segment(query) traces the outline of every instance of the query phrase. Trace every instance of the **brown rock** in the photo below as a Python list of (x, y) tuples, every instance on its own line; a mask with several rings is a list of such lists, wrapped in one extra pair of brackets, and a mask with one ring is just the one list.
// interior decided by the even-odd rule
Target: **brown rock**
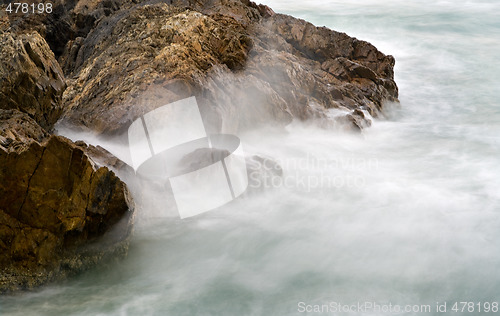
[[(178, 1), (171, 5), (163, 4), (126, 6), (99, 20), (88, 36), (69, 43), (65, 54), (61, 58), (65, 70), (73, 77), (64, 96), (64, 102), (68, 109), (63, 120), (65, 124), (109, 135), (121, 133), (140, 115), (165, 104), (193, 95), (197, 97), (210, 132), (236, 132), (264, 124), (286, 125), (293, 119), (335, 121), (333, 125), (357, 129), (370, 124), (368, 117), (353, 110), (364, 110), (377, 117), (386, 101), (397, 101), (397, 87), (393, 79), (394, 58), (381, 53), (373, 45), (323, 27), (317, 27), (302, 20), (272, 12), (269, 8), (246, 1), (220, 1), (202, 3), (194, 1)], [(330, 108), (346, 109), (345, 117), (329, 116)]]
[(141, 114), (158, 106), (195, 94), (200, 95), (205, 73), (217, 65), (224, 65), (226, 69), (242, 69), (251, 43), (242, 26), (231, 19), (223, 16), (211, 17), (192, 10), (186, 10), (166, 5), (139, 7), (129, 13), (126, 19), (111, 16), (102, 20), (83, 42), (74, 63), (76, 79), (72, 80), (64, 98), (69, 109), (65, 118), (67, 123), (74, 126), (87, 126), (100, 133), (110, 133), (121, 131)]
[(24, 30), (19, 26), (23, 24), (16, 19), (9, 31), (0, 30), (0, 233), (0, 293), (35, 287), (50, 281), (60, 279), (126, 253), (134, 205), (125, 184), (112, 172), (105, 165), (118, 169), (126, 169), (125, 164), (101, 148), (80, 144), (79, 146), (61, 136), (51, 136), (49, 132), (62, 113), (61, 98), (65, 83), (61, 68), (45, 41), (38, 33)]
[(121, 177), (126, 175), (127, 176), (135, 176), (135, 172), (133, 168), (104, 148), (99, 145), (95, 146), (85, 143), (84, 141), (78, 140), (74, 144), (84, 151), (87, 155), (97, 167), (107, 167), (116, 173)]
[[(113, 253), (125, 251), (130, 230), (130, 224), (133, 205), (126, 186), (114, 174), (105, 167), (97, 168), (80, 147), (59, 136), (52, 136), (42, 143), (33, 140), (26, 149), (8, 151), (0, 149), (0, 239), (0, 269), (4, 278), (0, 278), (0, 292), (32, 287), (52, 280), (59, 279), (88, 267)], [(95, 240), (99, 240), (99, 244), (91, 245)]]
[[(273, 12), (269, 7), (244, 0), (219, 0), (204, 2), (189, 0), (175, 0), (171, 5), (163, 4), (143, 5), (141, 0), (128, 1), (108, 0), (82, 0), (74, 2), (55, 1), (56, 14), (31, 20), (10, 18), (15, 30), (37, 29), (47, 40), (58, 57), (63, 46), (65, 51), (59, 59), (67, 75), (74, 77), (64, 101), (70, 108), (65, 117), (66, 123), (106, 134), (120, 133), (139, 115), (164, 104), (195, 94), (201, 101), (202, 110), (211, 122), (213, 131), (232, 132), (272, 121), (287, 124), (292, 118), (305, 119), (337, 120), (334, 125), (353, 120), (329, 115), (329, 108), (347, 109), (355, 120), (365, 121), (362, 125), (369, 125), (369, 119), (357, 115), (353, 109), (365, 110), (377, 117), (386, 101), (397, 101), (398, 90), (393, 78), (394, 58), (383, 54), (370, 44), (323, 27), (317, 27), (305, 21)], [(213, 85), (212, 82), (235, 82), (234, 86), (225, 85), (221, 88)], [(64, 33), (62, 23), (72, 31)], [(109, 110), (104, 113), (98, 108), (102, 105)], [(52, 39), (61, 39), (61, 43)], [(254, 88), (246, 90), (249, 85)]]
[[(394, 58), (381, 53), (373, 45), (323, 27), (317, 27), (305, 21), (281, 14), (277, 14), (263, 21), (255, 28), (259, 41), (254, 45), (266, 49), (256, 56), (256, 61), (249, 60), (249, 69), (267, 80), (271, 80), (280, 90), (282, 95), (289, 105), (293, 115), (302, 119), (316, 115), (328, 116), (324, 110), (314, 114), (314, 107), (325, 109), (333, 108), (362, 109), (367, 110), (373, 116), (377, 116), (386, 101), (397, 101), (397, 88), (393, 76)], [(274, 56), (268, 51), (276, 51)], [(354, 111), (351, 115), (358, 116)]]
[(13, 34), (9, 32), (1, 32), (0, 37), (0, 109), (16, 109), (27, 114), (46, 130), (51, 129), (62, 113), (61, 97), (65, 87), (65, 81), (62, 71), (53, 54), (43, 38), (36, 32), (25, 34)]
[(20, 151), (28, 146), (34, 141), (41, 143), (43, 141), (50, 135), (42, 128), (31, 118), (25, 113), (15, 110), (4, 110), (0, 109), (0, 148), (8, 152), (15, 151)]

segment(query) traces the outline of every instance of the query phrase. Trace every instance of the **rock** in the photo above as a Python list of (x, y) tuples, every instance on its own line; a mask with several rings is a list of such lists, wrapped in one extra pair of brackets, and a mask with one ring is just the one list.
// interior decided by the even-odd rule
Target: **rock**
[[(6, 18), (4, 29), (10, 28), (16, 34), (36, 31), (44, 38), (57, 58), (62, 55), (68, 42), (74, 40), (79, 37), (85, 37), (101, 18), (109, 15), (120, 8), (122, 9), (135, 4), (135, 0), (79, 0), (63, 1), (60, 0), (56, 1), (51, 1), (52, 7), (52, 12), (48, 13), (27, 14), (19, 13), (10, 13), (5, 16)], [(38, 5), (41, 2), (32, 0), (26, 0), (25, 3)], [(4, 4), (2, 12), (6, 9)]]
[[(78, 77), (72, 80), (65, 96), (66, 104), (69, 108), (65, 118), (68, 124), (74, 126), (87, 126), (99, 133), (110, 133), (121, 131), (140, 115), (159, 106), (193, 94), (200, 95), (205, 73), (216, 65), (224, 65), (226, 69), (241, 69), (251, 44), (241, 25), (226, 17), (213, 18), (195, 11), (163, 5), (141, 6), (129, 12), (122, 12), (103, 19), (83, 42), (76, 58), (74, 72), (70, 75)], [(102, 111), (105, 107), (112, 111)]]
[[(292, 119), (336, 121), (323, 126), (343, 126), (348, 129), (357, 129), (370, 124), (369, 118), (356, 109), (366, 111), (376, 118), (386, 101), (397, 101), (397, 87), (393, 78), (394, 57), (383, 54), (370, 44), (323, 27), (317, 27), (305, 21), (273, 12), (270, 8), (242, 0), (217, 0), (208, 2), (188, 1), (176, 1), (172, 4), (154, 3), (118, 6), (107, 16), (101, 16), (87, 36), (70, 41), (60, 59), (68, 76), (72, 78), (64, 95), (64, 104), (67, 109), (62, 124), (111, 136), (125, 132), (130, 123), (141, 115), (167, 103), (195, 95), (210, 132), (234, 133), (265, 124), (287, 125)], [(328, 115), (331, 109), (345, 109), (348, 113), (342, 117)]]
[(15, 110), (4, 110), (0, 109), (0, 149), (1, 149), (7, 152), (16, 151), (21, 151), (27, 148), (31, 143), (35, 141), (40, 143), (49, 137), (49, 134), (42, 128), (31, 118), (25, 113)]
[[(49, 131), (62, 114), (61, 97), (65, 85), (61, 69), (44, 40), (38, 33), (16, 34), (9, 32), (0, 32), (0, 97), (0, 293), (32, 288), (86, 269), (127, 252), (134, 206), (125, 184), (106, 167), (100, 167), (88, 155), (95, 154), (97, 160), (103, 164), (112, 162), (113, 158), (98, 148), (76, 145), (63, 137), (50, 135)], [(120, 162), (115, 160), (113, 165), (119, 168)]]
[(105, 167), (97, 168), (80, 147), (60, 136), (51, 136), (41, 143), (34, 140), (26, 147), (16, 150), (7, 150), (0, 148), (0, 237), (0, 270), (2, 271), (0, 281), (0, 292), (31, 288), (53, 280), (58, 280), (94, 265), (113, 255), (126, 253), (134, 205), (124, 183)]
[(25, 34), (13, 34), (9, 32), (0, 32), (0, 109), (16, 109), (27, 114), (46, 130), (50, 130), (61, 115), (63, 110), (61, 98), (66, 85), (62, 71), (51, 50), (42, 37), (36, 32)]
[(114, 171), (119, 173), (121, 178), (122, 177), (126, 176), (131, 177), (135, 176), (135, 172), (133, 168), (115, 156), (103, 147), (90, 145), (82, 141), (76, 141), (75, 144), (85, 152), (89, 156), (96, 166), (103, 167), (107, 167)]
[(70, 275), (126, 254), (132, 226), (132, 214), (135, 207), (125, 184), (106, 166), (129, 173), (131, 168), (102, 148), (74, 143), (63, 137), (50, 135), (52, 128), (63, 112), (61, 97), (66, 85), (63, 73), (53, 53), (42, 36), (32, 30), (44, 32), (48, 29), (38, 28), (41, 17), (27, 16), (24, 23), (14, 18), (10, 21), (2, 16), (0, 22), (0, 194), (0, 287), (0, 293), (33, 288), (51, 281), (60, 280)]
[[(295, 117), (304, 118), (319, 116), (328, 116), (326, 109), (333, 108), (364, 109), (369, 111), (372, 116), (378, 115), (385, 101), (397, 101), (397, 88), (393, 79), (394, 58), (381, 53), (373, 45), (323, 27), (316, 27), (310, 23), (285, 15), (277, 14), (262, 22), (256, 29), (257, 37), (260, 41), (255, 47), (262, 47), (268, 51), (275, 51), (274, 55), (264, 52), (255, 55), (255, 60), (249, 60), (249, 71), (273, 83), (286, 101)], [(392, 90), (385, 88), (392, 83)]]
[(262, 192), (269, 189), (279, 187), (283, 185), (283, 169), (279, 162), (271, 157), (260, 155), (253, 155), (245, 157), (247, 168), (248, 181), (247, 195), (255, 194), (257, 192)]
[[(69, 108), (62, 123), (108, 135), (123, 133), (127, 126), (140, 115), (162, 105), (192, 95), (197, 96), (204, 116), (208, 120), (210, 132), (235, 132), (271, 122), (286, 126), (292, 119), (311, 120), (323, 126), (343, 126), (348, 129), (370, 126), (369, 117), (356, 115), (355, 109), (366, 110), (372, 117), (378, 117), (385, 101), (397, 101), (398, 92), (393, 76), (394, 58), (383, 54), (370, 44), (331, 30), (288, 16), (274, 13), (269, 7), (244, 0), (217, 0), (206, 2), (187, 0), (173, 1), (169, 4), (153, 1), (80, 0), (82, 1), (55, 1), (55, 14), (25, 19), (11, 17), (12, 28), (16, 30), (37, 29), (47, 40), (57, 55), (67, 76), (71, 78), (63, 103)], [(342, 117), (329, 115), (329, 109), (347, 109), (350, 113)], [(62, 32), (62, 22), (70, 32)]]

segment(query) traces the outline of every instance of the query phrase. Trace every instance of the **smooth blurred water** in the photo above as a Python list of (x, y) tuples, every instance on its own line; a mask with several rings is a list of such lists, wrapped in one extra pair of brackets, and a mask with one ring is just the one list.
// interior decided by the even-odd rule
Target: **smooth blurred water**
[[(297, 303), (315, 304), (373, 302), (380, 304), (430, 305), (433, 311), (426, 313), (388, 313), (372, 311), (328, 314), (335, 315), (495, 315), (476, 311), (459, 313), (449, 311), (454, 302), (500, 302), (500, 86), (500, 3), (495, 1), (317, 1), (270, 0), (265, 2), (278, 12), (291, 14), (371, 42), (383, 52), (396, 57), (396, 80), (400, 89), (401, 106), (389, 109), (385, 120), (378, 120), (360, 136), (341, 134), (293, 124), (286, 132), (273, 134), (257, 131), (242, 136), (248, 152), (265, 154), (279, 160), (284, 167), (286, 185), (238, 200), (224, 208), (190, 220), (148, 219), (148, 214), (140, 214), (129, 256), (115, 265), (90, 271), (64, 283), (52, 285), (35, 292), (0, 298), (0, 315), (300, 315)], [(448, 303), (448, 313), (436, 313), (436, 302)]]

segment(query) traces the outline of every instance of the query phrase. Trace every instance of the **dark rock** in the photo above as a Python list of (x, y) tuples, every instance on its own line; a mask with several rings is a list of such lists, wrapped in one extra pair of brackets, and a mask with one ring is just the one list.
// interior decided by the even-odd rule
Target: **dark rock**
[(0, 109), (0, 148), (7, 152), (16, 151), (20, 151), (27, 148), (34, 141), (41, 143), (49, 137), (49, 134), (42, 128), (31, 118), (25, 113), (15, 110), (4, 110)]
[[(0, 29), (9, 29), (16, 34), (36, 32), (40, 34), (46, 41), (57, 58), (62, 55), (68, 42), (74, 40), (79, 37), (85, 37), (100, 19), (111, 14), (120, 8), (123, 9), (141, 1), (132, 0), (57, 0), (49, 2), (52, 4), (52, 12), (48, 13), (26, 14), (19, 12), (6, 15), (6, 21), (0, 24)], [(34, 0), (25, 0), (24, 3), (39, 5), (40, 1)], [(4, 12), (6, 5), (0, 6)]]
[(61, 101), (62, 94), (65, 88), (65, 82), (62, 71), (53, 54), (43, 38), (36, 32), (25, 34), (15, 34), (8, 32), (0, 32), (0, 109), (16, 109), (27, 114), (46, 130), (50, 130), (63, 112)]
[(180, 166), (178, 168), (178, 174), (184, 174), (190, 172), (195, 171), (218, 162), (231, 154), (231, 152), (227, 150), (223, 149), (211, 148), (199, 148), (183, 156), (180, 162)]
[(246, 194), (253, 194), (257, 192), (261, 192), (270, 188), (280, 186), (283, 184), (283, 170), (279, 162), (271, 157), (260, 155), (253, 155), (245, 157), (247, 168), (248, 181), (248, 186)]

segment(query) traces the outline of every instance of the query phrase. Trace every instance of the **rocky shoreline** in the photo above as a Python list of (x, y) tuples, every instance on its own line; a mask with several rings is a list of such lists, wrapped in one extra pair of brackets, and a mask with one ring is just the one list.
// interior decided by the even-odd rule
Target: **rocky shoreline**
[(0, 23), (0, 293), (32, 288), (53, 280), (59, 280), (116, 256), (125, 256), (132, 224), (134, 205), (126, 185), (110, 170), (123, 163), (103, 150), (53, 134), (56, 126), (91, 132), (102, 137), (123, 137), (129, 125), (141, 115), (167, 103), (196, 95), (209, 133), (236, 133), (265, 125), (284, 126), (296, 119), (329, 128), (358, 131), (370, 125), (370, 117), (380, 116), (385, 102), (397, 102), (398, 89), (394, 79), (394, 58), (380, 52), (371, 44), (290, 16), (275, 13), (270, 7), (243, 0), (189, 1), (91, 0), (71, 1), (57, 0), (52, 14), (2, 16)]

